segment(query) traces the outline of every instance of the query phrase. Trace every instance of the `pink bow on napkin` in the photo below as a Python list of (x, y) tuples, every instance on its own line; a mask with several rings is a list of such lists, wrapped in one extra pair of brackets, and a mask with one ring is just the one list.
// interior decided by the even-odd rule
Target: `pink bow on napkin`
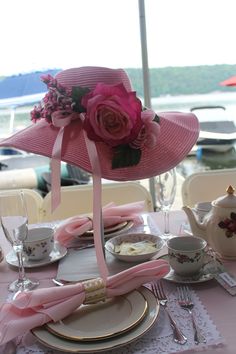
[[(83, 303), (85, 302), (87, 296), (89, 297), (93, 296), (90, 285), (86, 284), (90, 281), (69, 285), (63, 287), (38, 289), (32, 291), (19, 293), (17, 297), (10, 303), (3, 304), (0, 309), (0, 344), (6, 343), (16, 337), (23, 334), (33, 328), (40, 326), (52, 320), (55, 322), (66, 317), (70, 314)], [(105, 285), (103, 282), (103, 288), (98, 289), (96, 288), (94, 292), (95, 296), (102, 291), (104, 292), (104, 297), (110, 298), (124, 294), (138, 288), (143, 284), (162, 278), (169, 272), (169, 265), (167, 261), (163, 260), (155, 260), (140, 264), (107, 278)], [(94, 280), (97, 285), (104, 281), (100, 278)]]
[[(118, 206), (114, 203), (110, 203), (103, 207), (102, 211), (104, 228), (116, 225), (124, 221), (133, 221), (135, 225), (142, 224), (143, 220), (140, 213), (144, 212), (144, 201), (138, 201), (140, 202), (135, 202)], [(91, 218), (85, 215), (83, 216), (75, 216), (67, 219), (60, 224), (55, 233), (55, 239), (61, 244), (65, 246), (72, 240), (76, 237), (85, 233), (93, 228), (93, 223)]]

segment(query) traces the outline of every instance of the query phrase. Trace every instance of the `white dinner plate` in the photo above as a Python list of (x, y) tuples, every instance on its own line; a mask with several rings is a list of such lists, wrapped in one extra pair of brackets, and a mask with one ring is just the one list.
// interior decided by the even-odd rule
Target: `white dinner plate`
[[(172, 282), (177, 283), (189, 284), (194, 283), (200, 283), (208, 281), (213, 279), (217, 273), (218, 261), (215, 261), (212, 257), (212, 261), (205, 265), (201, 271), (195, 275), (191, 276), (181, 276), (175, 273), (175, 272), (170, 266), (170, 272), (163, 278), (165, 279)], [(160, 258), (169, 260), (168, 259), (168, 257), (169, 256), (165, 255), (161, 257)]]
[[(29, 260), (25, 259), (24, 262), (24, 267), (27, 268), (33, 268), (48, 265), (57, 261), (63, 258), (67, 253), (67, 248), (63, 246), (56, 242), (55, 241), (53, 251), (49, 254), (49, 256), (41, 260)], [(14, 251), (12, 249), (6, 256), (6, 262), (11, 265), (17, 267), (18, 267), (18, 263), (17, 258)]]
[(138, 324), (128, 331), (123, 333), (118, 336), (108, 338), (104, 340), (90, 341), (89, 342), (68, 340), (57, 336), (49, 332), (45, 326), (36, 328), (31, 331), (38, 340), (45, 345), (53, 349), (71, 353), (88, 353), (99, 352), (120, 347), (132, 342), (138, 338), (146, 333), (153, 325), (158, 316), (160, 307), (155, 297), (151, 291), (144, 287), (142, 287), (137, 290), (144, 296), (146, 300), (148, 305), (147, 313), (143, 320)]
[[(105, 239), (113, 237), (118, 235), (130, 229), (133, 225), (133, 221), (126, 221), (121, 223), (105, 229), (104, 232), (104, 237)], [(92, 230), (82, 235), (78, 236), (79, 239), (84, 240), (93, 240), (93, 232)]]
[(140, 292), (135, 290), (128, 294), (121, 296), (115, 297), (104, 302), (100, 302), (96, 304), (81, 306), (72, 314), (64, 319), (55, 323), (51, 322), (46, 325), (49, 331), (50, 331), (56, 335), (69, 339), (83, 341), (100, 340), (118, 335), (130, 329), (139, 323), (144, 317), (147, 311), (147, 302), (144, 297)]

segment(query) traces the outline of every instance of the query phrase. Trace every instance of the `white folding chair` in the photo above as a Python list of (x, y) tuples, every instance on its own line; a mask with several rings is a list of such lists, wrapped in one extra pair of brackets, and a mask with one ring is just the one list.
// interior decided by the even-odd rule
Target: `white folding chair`
[(225, 194), (228, 186), (231, 185), (236, 188), (236, 169), (223, 169), (221, 170), (213, 170), (198, 172), (192, 174), (185, 179), (182, 185), (182, 197), (183, 205), (187, 205), (192, 207), (198, 202), (211, 201)]
[[(47, 221), (63, 219), (79, 214), (92, 213), (93, 203), (93, 187), (91, 183), (86, 185), (80, 185), (61, 187), (61, 203), (55, 211), (51, 214), (51, 192), (48, 193), (43, 200), (41, 212), (41, 221)], [(114, 201), (118, 205), (145, 200), (145, 211), (154, 211), (150, 192), (138, 182), (111, 182), (102, 184), (102, 206)]]
[[(25, 189), (23, 188), (21, 189), (24, 193), (25, 198), (29, 224), (37, 223), (40, 221), (41, 213), (41, 208), (43, 200), (42, 196), (36, 191), (32, 189)], [(1, 198), (1, 194), (7, 191), (8, 190), (0, 190), (0, 200)]]

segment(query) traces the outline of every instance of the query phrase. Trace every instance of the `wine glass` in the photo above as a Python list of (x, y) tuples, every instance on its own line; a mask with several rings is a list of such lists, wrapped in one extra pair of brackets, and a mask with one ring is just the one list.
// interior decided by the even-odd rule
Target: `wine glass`
[(28, 231), (28, 224), (27, 211), (23, 191), (16, 190), (1, 192), (0, 203), (0, 220), (4, 235), (13, 247), (18, 261), (18, 279), (14, 281), (9, 285), (8, 289), (13, 292), (24, 291), (33, 289), (40, 283), (36, 280), (26, 278), (25, 273), (23, 261), (23, 256), (24, 240), (26, 239)]
[(164, 232), (162, 236), (165, 240), (167, 240), (172, 237), (175, 236), (170, 233), (169, 224), (169, 213), (170, 209), (172, 206), (175, 198), (176, 192), (176, 169), (172, 169), (159, 175), (155, 177), (155, 189), (156, 197), (160, 205), (160, 209), (164, 212)]

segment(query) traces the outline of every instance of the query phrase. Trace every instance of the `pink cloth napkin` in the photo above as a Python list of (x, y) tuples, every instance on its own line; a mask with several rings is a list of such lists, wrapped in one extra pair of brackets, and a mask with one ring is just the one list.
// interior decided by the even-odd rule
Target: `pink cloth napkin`
[[(140, 202), (135, 202), (118, 206), (114, 203), (110, 203), (103, 207), (102, 211), (104, 228), (116, 225), (122, 222), (127, 221), (133, 221), (135, 225), (142, 224), (143, 220), (140, 214), (144, 211), (144, 201), (138, 201)], [(55, 239), (62, 245), (66, 246), (76, 237), (83, 234), (88, 231), (93, 229), (93, 223), (91, 218), (85, 215), (83, 216), (75, 216), (67, 219), (61, 223), (55, 232)]]
[[(55, 322), (66, 317), (70, 314), (84, 302), (85, 298), (85, 292), (83, 283), (79, 283), (68, 286), (38, 289), (32, 291), (20, 293), (12, 302), (3, 304), (0, 309), (0, 345), (6, 343), (16, 337), (23, 334), (31, 329), (53, 320)], [(106, 282), (105, 291), (106, 297), (112, 297), (122, 295), (140, 287), (141, 285), (164, 277), (169, 271), (169, 265), (167, 261), (163, 260), (155, 260), (144, 263), (142, 263), (117, 274), (107, 278)]]

